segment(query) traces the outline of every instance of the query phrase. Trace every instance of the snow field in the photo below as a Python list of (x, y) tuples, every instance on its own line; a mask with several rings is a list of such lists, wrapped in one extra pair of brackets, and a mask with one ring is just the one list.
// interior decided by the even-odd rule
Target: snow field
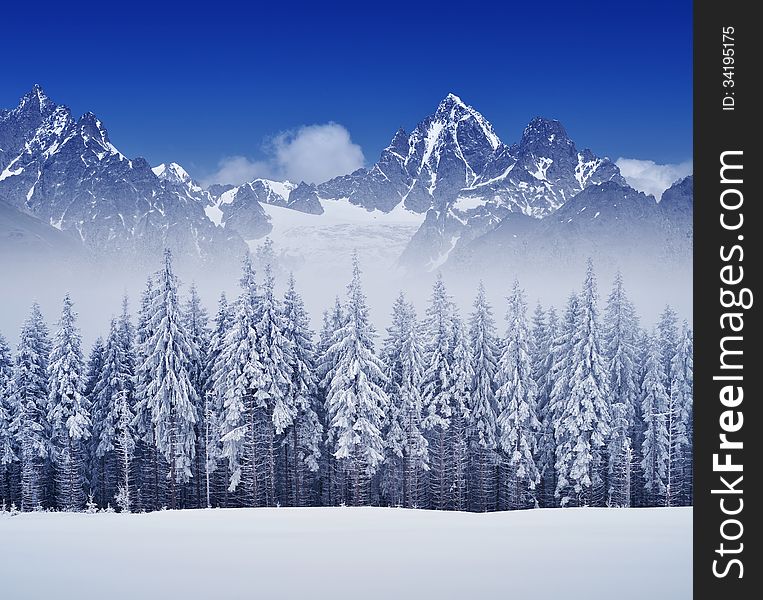
[(140, 514), (28, 513), (15, 516), (0, 515), (0, 589), (5, 600), (90, 598), (129, 599), (332, 599), (463, 599), (506, 598), (612, 600), (679, 600), (691, 598), (691, 509), (545, 509), (482, 514), (379, 508), (336, 508), (221, 509)]

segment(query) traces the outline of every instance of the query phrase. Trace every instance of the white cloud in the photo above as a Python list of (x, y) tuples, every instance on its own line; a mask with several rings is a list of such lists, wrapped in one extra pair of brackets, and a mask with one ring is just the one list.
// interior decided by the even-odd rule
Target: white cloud
[(621, 157), (617, 159), (616, 163), (628, 184), (635, 189), (654, 196), (659, 200), (665, 190), (678, 180), (692, 173), (692, 162), (688, 161), (675, 164), (658, 164), (651, 160), (644, 160)]
[(228, 183), (237, 185), (259, 177), (297, 182), (320, 183), (339, 175), (347, 174), (363, 166), (365, 160), (361, 147), (352, 142), (349, 132), (344, 126), (332, 122), (325, 124), (303, 126), (295, 130), (278, 134), (264, 145), (265, 160), (252, 160), (243, 156), (226, 157), (219, 162), (217, 171), (204, 179), (203, 184), (208, 185), (215, 183)]

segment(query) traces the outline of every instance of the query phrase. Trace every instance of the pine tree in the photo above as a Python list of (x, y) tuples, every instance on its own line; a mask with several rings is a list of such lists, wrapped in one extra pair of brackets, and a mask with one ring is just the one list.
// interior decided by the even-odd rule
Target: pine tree
[(421, 335), (414, 308), (401, 292), (393, 306), (392, 323), (388, 333), (383, 354), (387, 368), (386, 388), (390, 402), (386, 432), (387, 461), (390, 489), (388, 493), (392, 502), (407, 507), (418, 507), (423, 499), (424, 472), (429, 469), (428, 443), (423, 434), (423, 402), (421, 392), (421, 382), (423, 371), (423, 349), (420, 339)]
[(165, 250), (163, 270), (157, 274), (157, 290), (152, 307), (151, 325), (153, 334), (147, 343), (148, 353), (145, 364), (150, 377), (146, 392), (151, 419), (156, 431), (156, 444), (169, 466), (170, 501), (172, 508), (176, 507), (176, 483), (187, 483), (192, 474), (191, 468), (195, 454), (195, 434), (194, 427), (197, 420), (196, 409), (198, 405), (197, 393), (191, 380), (189, 368), (194, 355), (188, 333), (183, 323), (178, 295), (178, 283), (172, 267), (172, 258), (170, 250)]
[(499, 494), (501, 509), (514, 509), (532, 507), (536, 502), (535, 489), (540, 481), (540, 474), (535, 459), (540, 422), (537, 417), (537, 386), (533, 376), (530, 355), (530, 337), (524, 293), (519, 286), (519, 282), (515, 281), (510, 298), (507, 316), (508, 326), (505, 348), (498, 364), (496, 378), (498, 387), (496, 391), (498, 437), (497, 445), (506, 474), (502, 479)]
[(214, 368), (214, 388), (216, 396), (222, 400), (221, 438), (223, 458), (227, 459), (230, 474), (229, 491), (235, 493), (243, 481), (242, 503), (247, 506), (256, 506), (264, 482), (258, 481), (257, 462), (257, 437), (260, 432), (261, 422), (258, 418), (258, 395), (265, 383), (262, 363), (260, 359), (258, 337), (256, 329), (256, 315), (259, 302), (254, 272), (250, 258), (245, 257), (242, 277), (240, 281), (242, 292), (236, 303), (232, 322)]
[(284, 298), (284, 314), (285, 326), (284, 335), (291, 347), (290, 362), (291, 378), (289, 389), (289, 405), (293, 405), (297, 411), (291, 437), (291, 460), (292, 464), (291, 487), (291, 495), (293, 506), (303, 506), (311, 504), (315, 501), (314, 489), (316, 476), (320, 466), (323, 428), (319, 415), (317, 384), (315, 376), (315, 349), (312, 338), (313, 334), (309, 326), (309, 316), (305, 309), (303, 300), (296, 290), (296, 283), (292, 274)]
[(62, 314), (54, 338), (48, 367), (49, 403), (48, 419), (51, 429), (51, 451), (56, 481), (56, 502), (59, 510), (72, 511), (82, 510), (85, 503), (85, 486), (84, 465), (86, 456), (85, 445), (91, 434), (91, 420), (88, 400), (84, 394), (85, 383), (84, 360), (81, 348), (81, 337), (76, 324), (77, 316), (73, 309), (73, 302), (68, 294), (64, 297)]
[[(626, 455), (633, 453), (633, 443), (631, 433), (636, 423), (636, 408), (638, 393), (636, 339), (638, 328), (638, 319), (635, 309), (625, 293), (622, 275), (618, 273), (608, 299), (605, 312), (603, 347), (607, 365), (612, 434), (608, 446), (607, 493), (609, 498), (615, 495), (615, 488), (631, 487), (631, 481), (625, 482), (619, 479), (627, 473), (630, 478), (631, 469), (618, 468), (617, 465), (626, 460)], [(624, 493), (616, 493), (618, 497), (623, 497)]]
[(647, 502), (652, 506), (661, 505), (665, 500), (667, 471), (670, 457), (670, 443), (668, 430), (666, 424), (666, 415), (669, 399), (663, 383), (665, 376), (662, 363), (658, 337), (654, 334), (649, 341), (644, 378), (641, 388), (641, 402), (644, 430), (641, 465)]
[(426, 335), (426, 358), (422, 384), (425, 415), (423, 423), (428, 443), (430, 459), (429, 486), (429, 507), (441, 510), (452, 503), (452, 484), (448, 477), (450, 468), (449, 455), (452, 450), (448, 446), (448, 435), (452, 414), (452, 403), (450, 395), (453, 375), (451, 365), (452, 355), (454, 307), (452, 299), (447, 293), (441, 274), (438, 274), (434, 284), (424, 324)]
[(327, 351), (328, 360), (333, 366), (324, 378), (327, 394), (329, 431), (328, 440), (330, 450), (339, 463), (346, 480), (343, 491), (343, 501), (349, 501), (355, 505), (366, 505), (370, 499), (370, 482), (384, 458), (384, 444), (381, 431), (382, 423), (389, 400), (382, 386), (385, 380), (383, 363), (373, 352), (373, 341), (376, 333), (370, 321), (365, 295), (362, 289), (358, 259), (356, 254), (353, 258), (353, 276), (348, 288), (346, 311), (343, 326), (333, 333), (331, 346)]
[(276, 492), (276, 446), (284, 432), (293, 425), (298, 410), (294, 402), (296, 398), (288, 393), (292, 376), (291, 367), (293, 360), (291, 343), (285, 336), (286, 326), (280, 301), (275, 294), (275, 284), (271, 268), (266, 265), (264, 281), (256, 315), (257, 320), (255, 326), (257, 333), (263, 380), (257, 395), (258, 408), (267, 416), (264, 425), (264, 463), (263, 476), (265, 496), (264, 500), (265, 506), (273, 506), (279, 502)]
[(563, 399), (557, 429), (556, 469), (558, 478), (557, 491), (563, 506), (571, 502), (580, 505), (604, 505), (602, 452), (610, 434), (610, 415), (607, 403), (608, 391), (606, 365), (601, 351), (600, 328), (598, 317), (596, 280), (590, 259), (580, 299), (573, 344), (568, 365), (568, 393)]
[(45, 460), (49, 457), (50, 445), (50, 426), (47, 419), (48, 395), (48, 385), (47, 370), (51, 347), (48, 335), (48, 330), (38, 304), (34, 303), (29, 316), (24, 323), (21, 331), (18, 349), (15, 357), (11, 382), (10, 402), (12, 413), (11, 431), (15, 438), (21, 461), (21, 511), (31, 511), (45, 501)]
[(14, 502), (13, 493), (14, 482), (12, 482), (13, 470), (12, 465), (18, 461), (18, 457), (11, 429), (12, 413), (10, 399), (13, 364), (10, 348), (4, 337), (0, 333), (0, 505), (9, 505)]
[(469, 433), (473, 483), (471, 487), (472, 496), (471, 505), (473, 510), (483, 512), (496, 509), (497, 476), (496, 438), (497, 430), (497, 409), (495, 395), (495, 379), (498, 350), (492, 309), (487, 301), (484, 285), (480, 283), (478, 294), (473, 304), (474, 310), (470, 317), (469, 334), (472, 357), (473, 376), (469, 409), (470, 414)]

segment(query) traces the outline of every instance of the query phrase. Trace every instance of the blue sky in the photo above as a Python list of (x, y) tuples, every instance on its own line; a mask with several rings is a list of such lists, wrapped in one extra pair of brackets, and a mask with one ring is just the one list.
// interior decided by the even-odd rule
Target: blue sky
[(551, 2), (446, 4), (392, 1), (343, 3), (252, 2), (247, 9), (214, 2), (201, 8), (163, 3), (82, 4), (58, 3), (51, 9), (36, 2), (31, 10), (16, 2), (4, 7), (0, 47), (5, 58), (0, 79), (0, 107), (11, 107), (37, 81), (55, 101), (69, 105), (76, 114), (91, 110), (103, 120), (115, 145), (128, 156), (145, 156), (152, 164), (175, 160), (198, 178), (208, 177), (225, 157), (240, 156), (252, 161), (267, 160), (274, 135), (310, 125), (338, 122), (362, 149), (366, 163), (372, 163), (400, 125), (409, 130), (451, 90), (488, 117), (504, 142), (516, 142), (528, 120), (537, 114), (561, 120), (577, 143), (603, 155), (677, 163), (691, 159), (691, 2)]

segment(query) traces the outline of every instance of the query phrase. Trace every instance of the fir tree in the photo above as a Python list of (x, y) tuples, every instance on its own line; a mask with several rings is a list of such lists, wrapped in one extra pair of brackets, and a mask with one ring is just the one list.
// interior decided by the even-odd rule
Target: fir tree
[(165, 467), (163, 458), (157, 447), (156, 428), (152, 420), (148, 388), (152, 375), (151, 365), (147, 360), (153, 349), (150, 345), (154, 332), (152, 321), (154, 301), (158, 291), (155, 286), (154, 278), (149, 276), (141, 296), (135, 332), (135, 347), (136, 351), (134, 425), (136, 438), (135, 459), (141, 477), (137, 483), (140, 493), (137, 498), (137, 504), (142, 508), (157, 510), (163, 506), (166, 478), (160, 473)]
[(492, 309), (487, 301), (484, 285), (480, 283), (478, 294), (473, 304), (474, 310), (470, 316), (469, 333), (472, 358), (472, 366), (473, 376), (469, 408), (470, 416), (469, 431), (473, 484), (471, 488), (473, 510), (481, 512), (496, 509), (496, 471), (497, 463), (496, 458), (497, 409), (495, 395), (495, 379), (498, 350)]
[(195, 454), (195, 438), (196, 408), (198, 404), (197, 392), (191, 380), (189, 369), (193, 356), (193, 349), (183, 322), (178, 295), (178, 283), (172, 267), (172, 259), (170, 250), (165, 250), (163, 268), (157, 276), (157, 288), (152, 307), (151, 326), (154, 332), (147, 343), (148, 353), (144, 364), (150, 378), (146, 391), (148, 406), (156, 433), (156, 444), (169, 466), (168, 480), (171, 488), (170, 499), (172, 508), (176, 507), (175, 483), (187, 483), (192, 473), (191, 468)]
[(303, 506), (314, 503), (314, 496), (311, 489), (320, 465), (323, 428), (319, 415), (317, 384), (315, 377), (315, 349), (312, 338), (313, 334), (309, 326), (309, 316), (306, 311), (301, 297), (296, 290), (296, 284), (292, 274), (284, 298), (284, 317), (285, 325), (284, 336), (291, 346), (290, 363), (291, 378), (288, 391), (289, 397), (288, 403), (296, 408), (295, 424), (292, 428), (291, 445), (292, 470), (290, 491), (293, 505)]
[(343, 326), (333, 333), (331, 346), (327, 350), (327, 359), (333, 366), (324, 378), (327, 394), (329, 433), (328, 439), (329, 449), (340, 464), (347, 480), (344, 486), (343, 499), (357, 505), (365, 505), (370, 499), (370, 482), (384, 458), (384, 446), (381, 428), (389, 400), (382, 386), (385, 380), (383, 364), (373, 352), (373, 340), (376, 334), (370, 320), (365, 295), (362, 289), (358, 259), (356, 254), (353, 258), (353, 276), (348, 288), (346, 311)]
[(126, 353), (119, 320), (115, 318), (111, 322), (110, 330), (107, 339), (100, 373), (93, 390), (93, 401), (92, 405), (94, 470), (92, 476), (92, 484), (99, 504), (104, 507), (114, 498), (117, 492), (120, 465), (116, 456), (119, 413), (117, 409), (119, 400), (124, 399), (128, 404), (132, 385), (132, 375)]
[(15, 357), (10, 387), (10, 403), (12, 410), (11, 432), (13, 433), (19, 452), (21, 464), (21, 511), (31, 511), (44, 502), (46, 483), (44, 479), (45, 460), (49, 457), (50, 445), (50, 428), (47, 418), (48, 396), (48, 384), (47, 369), (51, 347), (47, 328), (38, 304), (34, 303), (29, 316), (24, 323), (21, 331), (18, 349)]
[(192, 283), (183, 316), (185, 328), (188, 334), (189, 344), (192, 351), (188, 367), (189, 377), (196, 392), (197, 406), (195, 406), (196, 420), (194, 431), (196, 441), (195, 458), (193, 465), (192, 492), (195, 497), (194, 506), (198, 508), (202, 507), (202, 488), (205, 478), (204, 458), (206, 454), (205, 443), (206, 421), (204, 381), (204, 372), (206, 364), (206, 355), (209, 350), (210, 336), (208, 314), (201, 302), (196, 286)]
[(446, 479), (449, 483), (447, 504), (444, 508), (454, 510), (467, 510), (469, 503), (469, 428), (471, 421), (471, 414), (468, 407), (471, 401), (471, 393), (474, 376), (472, 356), (467, 332), (463, 321), (454, 315), (453, 325), (452, 358), (452, 371), (447, 392), (450, 402), (451, 419), (447, 434), (448, 461), (449, 469)]
[(538, 392), (537, 415), (541, 423), (538, 441), (538, 466), (540, 470), (541, 479), (538, 498), (542, 507), (551, 507), (555, 505), (554, 496), (556, 485), (554, 428), (550, 413), (552, 392), (554, 380), (552, 374), (554, 363), (554, 343), (559, 335), (558, 326), (558, 319), (555, 309), (551, 306), (546, 313), (539, 304), (534, 312), (532, 335), (533, 340), (532, 353), (533, 376)]
[(115, 399), (115, 411), (117, 416), (115, 437), (121, 472), (121, 482), (118, 487), (116, 501), (122, 512), (129, 513), (132, 507), (132, 498), (131, 477), (132, 463), (135, 447), (135, 437), (133, 427), (134, 415), (132, 411), (126, 390), (122, 390)]
[(570, 358), (571, 375), (568, 385), (569, 393), (563, 401), (558, 424), (556, 462), (556, 468), (558, 477), (557, 492), (563, 505), (573, 502), (579, 505), (603, 505), (605, 500), (603, 491), (599, 491), (603, 485), (603, 467), (602, 452), (610, 434), (610, 416), (607, 401), (608, 391), (606, 365), (601, 351), (600, 328), (598, 317), (596, 282), (592, 264), (589, 260), (578, 312), (576, 330)]
[(202, 377), (203, 405), (203, 448), (206, 506), (210, 508), (212, 504), (213, 486), (217, 504), (227, 494), (228, 482), (228, 474), (227, 465), (220, 469), (218, 464), (222, 456), (220, 442), (223, 408), (223, 399), (216, 392), (214, 378), (214, 369), (224, 348), (225, 340), (232, 324), (232, 315), (226, 296), (223, 292), (219, 298), (217, 312), (215, 316)]
[(692, 501), (692, 476), (693, 458), (692, 454), (693, 434), (693, 344), (692, 333), (687, 322), (684, 322), (677, 349), (671, 363), (672, 382), (667, 413), (670, 457), (668, 464), (668, 471), (666, 495), (666, 504), (670, 506), (681, 505), (690, 505)]
[(665, 499), (667, 474), (670, 457), (670, 443), (668, 430), (666, 424), (666, 415), (669, 399), (663, 383), (665, 376), (662, 363), (658, 337), (654, 334), (649, 341), (644, 378), (641, 388), (641, 404), (644, 427), (641, 464), (644, 480), (644, 486), (649, 504), (653, 506), (662, 504)]
[[(344, 314), (341, 302), (337, 295), (332, 312), (324, 311), (317, 349), (317, 355), (316, 376), (320, 398), (318, 406), (320, 408), (319, 415), (324, 431), (324, 447), (330, 448), (332, 431), (329, 426), (328, 390), (330, 381), (328, 374), (332, 372), (336, 366), (337, 355), (328, 353), (332, 343), (334, 332), (339, 330), (344, 324)], [(333, 452), (323, 452), (323, 458), (321, 466), (322, 480), (322, 502), (330, 506), (336, 505), (341, 497), (340, 486), (339, 468)]]
[(393, 493), (393, 502), (408, 507), (418, 507), (423, 497), (423, 474), (429, 467), (428, 444), (423, 434), (421, 382), (423, 371), (423, 349), (420, 339), (421, 335), (414, 308), (401, 292), (393, 307), (392, 325), (389, 329), (384, 351), (387, 367), (387, 389), (390, 402), (386, 441)]
[(551, 367), (549, 373), (551, 384), (551, 390), (548, 404), (543, 412), (544, 425), (553, 429), (553, 444), (549, 439), (548, 443), (553, 446), (554, 484), (554, 496), (556, 503), (569, 503), (569, 498), (563, 495), (559, 487), (560, 477), (560, 468), (558, 462), (561, 456), (562, 445), (565, 440), (566, 431), (562, 424), (562, 418), (574, 379), (574, 349), (578, 340), (578, 322), (580, 318), (580, 298), (574, 293), (569, 296), (563, 317), (558, 330), (558, 334), (554, 340), (551, 351)]
[(424, 323), (426, 339), (426, 367), (423, 374), (422, 386), (425, 415), (423, 423), (428, 443), (430, 457), (429, 490), (430, 501), (429, 506), (436, 509), (445, 508), (451, 499), (451, 483), (448, 476), (451, 465), (449, 463), (451, 450), (448, 446), (448, 435), (452, 414), (452, 403), (450, 395), (453, 375), (451, 365), (452, 355), (454, 307), (452, 299), (447, 293), (441, 274), (438, 274), (434, 284)]
[(10, 349), (4, 337), (0, 333), (0, 504), (9, 505), (14, 502), (12, 491), (13, 486), (12, 477), (12, 465), (18, 461), (18, 457), (11, 429), (12, 414), (10, 400), (13, 363)]
[[(616, 465), (625, 462), (627, 454), (632, 454), (633, 443), (631, 433), (636, 423), (636, 408), (638, 393), (636, 342), (638, 327), (638, 319), (635, 309), (625, 293), (622, 276), (618, 273), (607, 302), (605, 313), (603, 346), (607, 367), (612, 431), (608, 447), (607, 493), (610, 498), (615, 492), (615, 488), (631, 487), (631, 482), (624, 482), (619, 479), (627, 473), (630, 478), (631, 469), (624, 469)], [(624, 493), (616, 494), (622, 499)]]
[(85, 503), (84, 470), (86, 454), (85, 445), (91, 434), (91, 422), (89, 404), (84, 393), (85, 383), (84, 360), (81, 348), (81, 337), (76, 324), (76, 316), (69, 294), (64, 297), (62, 314), (54, 338), (48, 368), (49, 390), (49, 406), (48, 419), (51, 429), (51, 449), (56, 481), (57, 507), (62, 510), (73, 511), (82, 509)]
[(220, 427), (223, 458), (227, 459), (230, 474), (229, 491), (235, 493), (243, 481), (243, 503), (248, 506), (255, 506), (263, 483), (257, 480), (257, 438), (261, 424), (257, 419), (258, 396), (265, 383), (256, 327), (257, 320), (258, 298), (254, 272), (250, 258), (245, 257), (242, 277), (240, 281), (242, 292), (236, 303), (232, 322), (221, 351), (216, 361), (213, 374), (215, 395), (222, 400), (222, 417)]
[(679, 334), (677, 314), (671, 306), (667, 305), (660, 316), (657, 327), (661, 366), (664, 374), (663, 379), (663, 385), (669, 397), (673, 378), (672, 367), (672, 362), (678, 348), (679, 342)]
[[(674, 497), (678, 497), (682, 505), (690, 506), (693, 500), (694, 428), (694, 342), (691, 330), (688, 323), (684, 321), (680, 342), (672, 363), (673, 380), (670, 390), (674, 397), (672, 401), (677, 413), (678, 420), (683, 436), (673, 436), (674, 441), (678, 442), (678, 446), (673, 452), (673, 456), (676, 462), (674, 472), (680, 481), (681, 489), (674, 492)], [(673, 484), (674, 489), (678, 484)]]
[(507, 317), (508, 325), (505, 347), (497, 368), (496, 377), (498, 388), (496, 392), (498, 437), (497, 444), (506, 474), (502, 479), (499, 494), (502, 508), (515, 509), (529, 507), (536, 503), (535, 489), (540, 481), (540, 475), (535, 460), (540, 423), (537, 417), (537, 386), (533, 376), (530, 355), (530, 336), (526, 313), (526, 303), (519, 282), (515, 281), (509, 301)]
[(263, 380), (257, 395), (258, 408), (264, 411), (267, 420), (264, 425), (265, 445), (264, 443), (265, 461), (263, 474), (265, 497), (264, 501), (267, 506), (275, 505), (279, 501), (276, 495), (276, 444), (285, 431), (293, 425), (297, 412), (296, 397), (288, 393), (292, 376), (291, 367), (293, 360), (291, 343), (285, 336), (286, 326), (280, 301), (275, 294), (275, 284), (271, 268), (266, 266), (262, 291), (258, 305), (256, 326)]

